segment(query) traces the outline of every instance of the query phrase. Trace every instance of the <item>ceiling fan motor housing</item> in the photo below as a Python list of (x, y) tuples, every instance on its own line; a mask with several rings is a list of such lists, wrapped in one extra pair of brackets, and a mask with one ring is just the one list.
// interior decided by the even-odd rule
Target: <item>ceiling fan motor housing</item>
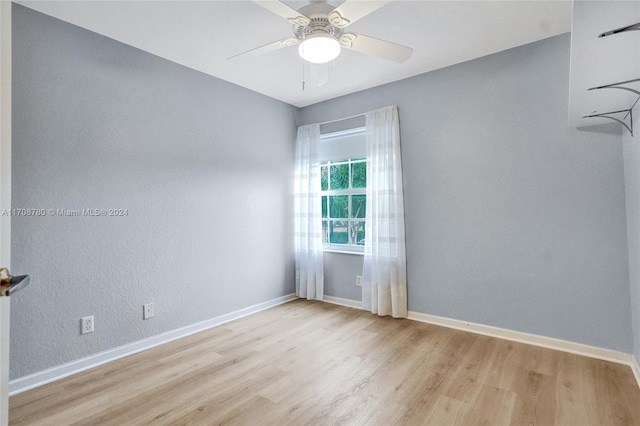
[(313, 2), (298, 11), (308, 18), (310, 22), (306, 25), (302, 25), (294, 22), (293, 29), (294, 35), (301, 41), (312, 36), (327, 35), (339, 40), (342, 35), (344, 30), (331, 24), (329, 16), (335, 8), (325, 2)]
[(339, 40), (344, 32), (344, 30), (331, 25), (326, 15), (322, 16), (316, 16), (309, 16), (310, 23), (307, 25), (303, 25), (293, 24), (293, 33), (301, 41), (312, 36), (322, 35), (327, 36), (327, 35)]

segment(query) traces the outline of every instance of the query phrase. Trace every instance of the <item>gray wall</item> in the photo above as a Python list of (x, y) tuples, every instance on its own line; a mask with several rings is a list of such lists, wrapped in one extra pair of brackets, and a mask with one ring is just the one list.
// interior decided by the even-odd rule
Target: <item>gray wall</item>
[(359, 301), (362, 299), (361, 287), (356, 286), (356, 277), (363, 274), (363, 262), (364, 256), (356, 254), (347, 254), (332, 252), (325, 252), (323, 260), (324, 264), (325, 295), (330, 296)]
[[(106, 349), (200, 321), (291, 293), (294, 289), (291, 214), (295, 124), (293, 107), (165, 60), (14, 4), (13, 169), (13, 207), (18, 208), (127, 208), (127, 217), (14, 217), (12, 225), (13, 272), (32, 274), (31, 286), (12, 298), (11, 373), (12, 379)], [(79, 336), (79, 318), (95, 315), (95, 333)], [(155, 303), (155, 318), (142, 322), (142, 303)]]
[[(395, 104), (399, 106), (404, 174), (409, 310), (558, 338), (628, 352), (632, 346), (622, 145), (620, 136), (583, 132), (567, 127), (570, 35), (564, 35), (303, 108), (298, 115), (298, 125), (332, 120)], [(362, 260), (352, 256), (353, 267), (343, 269), (350, 273)]]
[[(639, 141), (640, 125), (637, 119), (634, 124), (634, 138), (625, 130), (623, 137), (625, 182), (626, 196), (627, 230), (628, 240), (631, 311), (633, 338), (633, 353), (640, 361), (640, 145)], [(640, 106), (636, 106), (633, 112), (636, 117), (640, 116)]]

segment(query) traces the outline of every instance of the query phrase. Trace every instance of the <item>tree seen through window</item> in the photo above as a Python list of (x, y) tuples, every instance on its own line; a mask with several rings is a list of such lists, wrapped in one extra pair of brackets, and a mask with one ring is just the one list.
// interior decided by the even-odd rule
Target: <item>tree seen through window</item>
[(330, 248), (334, 245), (356, 247), (364, 247), (366, 207), (366, 159), (358, 158), (324, 163), (321, 166), (322, 214), (323, 234), (323, 243)]

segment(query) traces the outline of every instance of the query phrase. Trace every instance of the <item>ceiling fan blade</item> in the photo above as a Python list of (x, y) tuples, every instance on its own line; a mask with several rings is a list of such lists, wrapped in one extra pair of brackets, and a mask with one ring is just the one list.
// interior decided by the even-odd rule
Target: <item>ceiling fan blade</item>
[(281, 48), (292, 46), (298, 44), (299, 40), (295, 38), (292, 37), (273, 42), (251, 50), (233, 56), (226, 59), (229, 60), (236, 59), (242, 57), (246, 58), (260, 55), (272, 52)]
[(378, 39), (365, 35), (354, 33), (344, 33), (340, 38), (340, 42), (343, 47), (363, 53), (379, 57), (396, 62), (402, 63), (409, 59), (412, 55), (413, 49), (409, 47)]
[(277, 15), (281, 16), (293, 24), (304, 26), (308, 25), (311, 21), (305, 16), (281, 2), (277, 0), (264, 1), (260, 1), (254, 0), (254, 4), (255, 3)]
[(363, 1), (347, 0), (328, 14), (328, 19), (332, 25), (339, 28), (343, 28), (353, 23), (390, 2), (390, 0), (368, 1)]

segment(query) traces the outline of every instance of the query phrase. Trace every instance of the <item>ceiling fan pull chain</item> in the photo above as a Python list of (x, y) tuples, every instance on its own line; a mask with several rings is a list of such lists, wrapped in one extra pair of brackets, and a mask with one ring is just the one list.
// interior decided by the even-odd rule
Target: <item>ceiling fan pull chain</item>
[(302, 91), (305, 91), (305, 65), (304, 61), (301, 61), (302, 65)]

